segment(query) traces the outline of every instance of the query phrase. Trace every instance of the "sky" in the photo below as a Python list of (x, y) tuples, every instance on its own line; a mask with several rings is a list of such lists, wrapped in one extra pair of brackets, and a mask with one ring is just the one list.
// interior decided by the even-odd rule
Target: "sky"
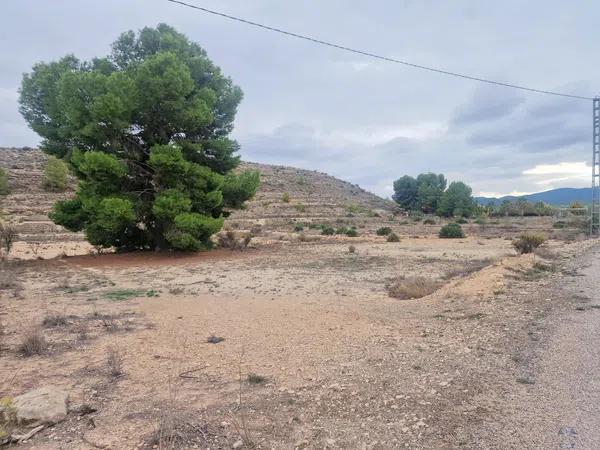
[[(392, 195), (392, 181), (402, 176), (429, 172), (444, 173), (450, 181), (461, 180), (472, 186), (475, 195), (525, 194), (560, 187), (588, 187), (591, 179), (591, 102), (536, 94), (444, 76), (321, 46), (233, 22), (161, 0), (1, 0), (0, 19), (0, 147), (36, 146), (39, 140), (18, 113), (18, 90), (22, 76), (38, 61), (52, 61), (71, 53), (83, 59), (107, 55), (111, 44), (121, 32), (167, 22), (205, 48), (213, 61), (244, 90), (233, 136), (239, 141), (243, 160), (293, 166), (329, 173), (385, 197)], [(600, 60), (597, 47), (597, 25), (600, 21), (600, 3), (594, 0), (505, 0), (501, 2), (489, 0), (305, 0), (297, 3), (278, 0), (188, 0), (198, 5), (316, 38), (423, 65), (509, 83), (591, 97), (600, 94)]]

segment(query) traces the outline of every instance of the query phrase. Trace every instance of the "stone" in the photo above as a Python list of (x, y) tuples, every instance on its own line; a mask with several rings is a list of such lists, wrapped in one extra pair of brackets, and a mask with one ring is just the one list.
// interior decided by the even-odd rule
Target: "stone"
[(232, 446), (233, 449), (239, 449), (243, 447), (243, 441), (241, 440), (237, 440)]
[(40, 388), (30, 391), (13, 399), (13, 405), (15, 409), (16, 418), (18, 423), (34, 426), (44, 424), (49, 425), (58, 423), (66, 418), (68, 410), (68, 393), (52, 386), (45, 386)]

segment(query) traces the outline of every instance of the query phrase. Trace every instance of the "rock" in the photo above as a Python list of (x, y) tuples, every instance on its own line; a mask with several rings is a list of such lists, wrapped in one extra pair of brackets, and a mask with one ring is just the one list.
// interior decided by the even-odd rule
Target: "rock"
[(16, 418), (18, 423), (36, 426), (42, 424), (55, 424), (65, 419), (67, 415), (68, 397), (68, 393), (51, 386), (45, 386), (40, 388), (30, 391), (13, 399), (13, 405), (15, 409)]
[(243, 441), (241, 440), (237, 440), (232, 446), (233, 449), (239, 449), (243, 447)]

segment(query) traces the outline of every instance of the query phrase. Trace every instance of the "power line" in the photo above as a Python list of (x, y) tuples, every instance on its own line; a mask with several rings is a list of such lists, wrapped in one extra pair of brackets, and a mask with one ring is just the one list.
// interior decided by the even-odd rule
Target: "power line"
[(430, 67), (412, 63), (405, 61), (383, 56), (373, 53), (356, 49), (291, 32), (281, 29), (265, 25), (245, 19), (184, 2), (179, 0), (166, 0), (169, 2), (202, 11), (211, 14), (256, 27), (322, 45), (373, 58), (445, 75), (486, 83), (511, 88), (543, 94), (583, 100), (593, 100), (593, 98), (533, 88), (486, 79), (473, 76)]

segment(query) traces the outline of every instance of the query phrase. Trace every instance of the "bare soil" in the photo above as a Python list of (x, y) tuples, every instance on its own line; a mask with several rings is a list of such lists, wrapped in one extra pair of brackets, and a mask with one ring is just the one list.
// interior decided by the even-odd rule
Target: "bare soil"
[[(180, 258), (158, 255), (103, 255), (14, 263), (6, 268), (15, 286), (1, 291), (5, 331), (2, 358), (3, 395), (15, 395), (47, 383), (69, 390), (74, 411), (88, 405), (97, 411), (84, 417), (73, 412), (65, 422), (41, 432), (31, 441), (31, 448), (85, 448), (91, 444), (103, 448), (152, 448), (163, 417), (174, 417), (182, 440), (175, 448), (229, 448), (242, 437), (262, 448), (398, 448), (455, 448), (468, 440), (467, 430), (495, 407), (488, 401), (498, 387), (499, 373), (519, 370), (515, 359), (529, 326), (549, 305), (521, 294), (535, 291), (544, 280), (524, 281), (532, 263), (531, 256), (516, 257), (504, 239), (406, 239), (399, 243), (386, 243), (382, 237), (359, 241), (339, 237), (327, 242), (283, 244), (260, 247), (243, 252), (222, 251)], [(386, 294), (386, 281), (399, 273), (444, 280), (444, 286), (427, 298), (397, 301)], [(34, 327), (41, 327), (45, 317), (63, 315), (66, 323), (42, 329), (49, 346), (41, 356), (25, 357), (16, 352), (23, 335)], [(589, 242), (568, 244), (552, 243), (550, 247), (560, 261), (585, 249)], [(122, 358), (123, 376), (112, 377), (107, 361), (109, 348), (118, 350)], [(469, 266), (485, 258), (491, 265), (470, 275)], [(265, 378), (259, 383), (248, 383), (249, 373)], [(206, 342), (211, 335), (225, 338), (216, 344)], [(357, 248), (355, 254), (347, 251), (349, 241)], [(469, 275), (456, 275), (458, 268)]]

